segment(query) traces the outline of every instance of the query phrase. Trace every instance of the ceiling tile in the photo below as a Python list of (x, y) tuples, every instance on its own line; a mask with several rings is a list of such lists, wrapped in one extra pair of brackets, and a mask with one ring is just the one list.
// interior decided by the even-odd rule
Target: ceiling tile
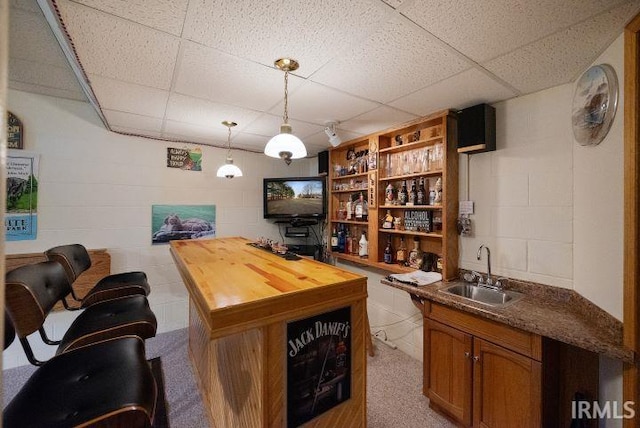
[(482, 1), (470, 0), (450, 1), (428, 0), (417, 0), (403, 11), (405, 15), (422, 27), (472, 59), (479, 62), (488, 60), (549, 35), (554, 32), (604, 11), (620, 1), (584, 0), (539, 0), (535, 1), (525, 0), (488, 0)]
[(309, 2), (302, 2), (294, 0), (270, 1), (240, 0), (203, 0), (190, 2), (183, 37), (231, 54), (240, 56), (271, 66), (276, 59), (287, 56), (297, 59), (300, 63), (300, 67), (296, 74), (307, 77), (345, 48), (362, 38), (378, 26), (391, 10), (382, 3), (365, 0), (320, 0)]
[(9, 79), (18, 82), (34, 84), (51, 88), (56, 88), (81, 94), (84, 99), (84, 94), (74, 75), (67, 65), (59, 66), (48, 65), (32, 61), (17, 59), (13, 58), (9, 64)]
[(380, 131), (390, 127), (396, 126), (413, 119), (417, 118), (418, 116), (400, 111), (386, 106), (382, 106), (372, 111), (340, 124), (340, 127), (346, 130), (362, 134), (364, 135)]
[(620, 30), (628, 19), (638, 10), (638, 2), (628, 3), (590, 19), (568, 29), (540, 40), (523, 48), (495, 59), (483, 65), (489, 70), (524, 93), (529, 93), (572, 81), (620, 34)]
[(386, 102), (408, 94), (470, 67), (468, 63), (452, 52), (419, 27), (405, 19), (393, 19), (380, 27), (375, 33), (362, 44), (357, 44), (312, 76), (311, 80), (366, 98), (382, 102)]
[(9, 4), (11, 8), (11, 19), (13, 19), (14, 9), (21, 9), (29, 12), (42, 13), (36, 1), (35, 0), (31, 1), (19, 0), (11, 0)]
[(232, 138), (232, 148), (240, 148), (251, 151), (259, 153), (263, 153), (265, 147), (270, 137), (244, 132), (236, 133)]
[[(284, 97), (284, 73), (274, 67), (270, 67), (223, 53), (215, 49), (189, 42), (183, 42), (184, 51), (178, 64), (176, 81), (174, 87), (176, 92), (207, 99), (220, 103), (234, 105), (256, 110), (265, 110), (270, 108)], [(295, 90), (304, 80), (290, 74), (289, 79), (289, 90)]]
[[(244, 131), (251, 133), (270, 137), (278, 134), (283, 121), (283, 117), (269, 114), (263, 114), (256, 120), (249, 125)], [(293, 134), (302, 139), (307, 136), (323, 130), (324, 126), (317, 125), (290, 119), (289, 123), (292, 127)]]
[(87, 100), (83, 92), (65, 90), (65, 89), (44, 86), (37, 84), (27, 83), (9, 80), (8, 83), (8, 88), (21, 91), (54, 97), (87, 102)]
[(145, 131), (160, 132), (162, 128), (162, 121), (161, 119), (117, 111), (103, 109), (103, 113), (107, 120), (110, 126), (113, 126), (137, 129), (141, 131)]
[(514, 91), (497, 82), (485, 73), (474, 68), (449, 78), (390, 103), (393, 107), (422, 116), (444, 109), (460, 109), (481, 103), (489, 103), (510, 98), (516, 95)]
[(91, 86), (100, 104), (101, 108), (106, 109), (139, 114), (152, 117), (160, 118), (164, 117), (166, 107), (169, 95), (168, 91), (143, 86), (107, 78), (90, 73), (89, 78)]
[(11, 9), (9, 46), (10, 52), (10, 59), (16, 59), (29, 60), (33, 63), (37, 62), (43, 64), (68, 68), (71, 75), (72, 73), (59, 45), (54, 37), (52, 32), (40, 10), (31, 13), (21, 9)]
[(225, 120), (230, 120), (238, 123), (236, 130), (240, 131), (245, 129), (250, 123), (257, 119), (260, 113), (255, 111), (246, 109), (239, 107), (216, 103), (198, 98), (185, 96), (178, 94), (172, 94), (167, 105), (166, 119), (181, 122), (193, 124), (214, 129), (220, 126), (221, 122)]
[(164, 124), (163, 137), (172, 138), (180, 140), (201, 142), (222, 147), (226, 146), (227, 132), (226, 128), (220, 123), (209, 126), (203, 126), (171, 120), (166, 120)]
[(179, 39), (162, 32), (74, 3), (68, 0), (58, 0), (57, 3), (64, 25), (70, 33), (80, 61), (87, 73), (99, 74), (111, 78), (167, 90), (170, 86), (174, 66), (178, 51)]
[[(374, 102), (353, 96), (330, 88), (311, 81), (308, 81), (299, 88), (289, 94), (289, 116), (296, 119), (314, 123), (324, 125), (326, 121), (343, 121), (372, 110), (380, 105)], [(273, 114), (281, 114), (284, 110), (284, 102), (282, 101), (269, 112)]]
[(155, 132), (147, 130), (143, 130), (134, 128), (130, 128), (121, 126), (111, 126), (111, 131), (118, 133), (127, 134), (152, 138), (161, 138), (162, 132)]
[(178, 36), (181, 34), (187, 8), (188, 0), (129, 0), (125, 1), (121, 0), (74, 0), (75, 2), (80, 3), (95, 9), (132, 21)]

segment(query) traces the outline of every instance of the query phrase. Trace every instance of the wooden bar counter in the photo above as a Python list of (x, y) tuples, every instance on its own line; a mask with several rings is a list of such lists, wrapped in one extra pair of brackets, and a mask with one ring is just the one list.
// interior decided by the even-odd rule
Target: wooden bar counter
[(234, 237), (208, 240), (171, 241), (171, 253), (189, 293), (189, 353), (211, 422), (213, 427), (366, 427), (366, 357), (365, 353), (366, 277), (308, 259), (290, 260), (251, 245), (247, 239)]

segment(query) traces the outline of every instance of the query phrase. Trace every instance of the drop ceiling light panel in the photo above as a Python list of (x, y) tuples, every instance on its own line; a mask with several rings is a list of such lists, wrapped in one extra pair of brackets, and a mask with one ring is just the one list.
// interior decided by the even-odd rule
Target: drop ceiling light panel
[(554, 34), (522, 48), (483, 64), (487, 69), (511, 84), (524, 93), (529, 93), (574, 80), (579, 74), (587, 68), (596, 57), (620, 35), (620, 29), (624, 24), (638, 9), (638, 2), (624, 4), (624, 5), (587, 20), (566, 30)]
[(119, 0), (74, 0), (75, 2), (134, 22), (172, 34), (176, 36), (180, 36), (188, 4), (188, 0), (129, 0), (125, 1)]
[(341, 128), (364, 135), (372, 133), (407, 122), (420, 116), (403, 112), (386, 106), (382, 106), (372, 111), (340, 124)]
[(286, 0), (277, 2), (246, 0), (203, 0), (196, 2), (190, 2), (184, 29), (183, 37), (196, 42), (234, 55), (238, 55), (266, 65), (272, 65), (275, 59), (286, 56), (294, 58), (299, 61), (300, 67), (296, 74), (307, 77), (355, 41), (364, 37), (377, 26), (389, 13), (388, 8), (383, 3), (364, 0), (324, 0), (309, 2)]
[(170, 92), (162, 90), (108, 78), (90, 73), (89, 78), (91, 86), (99, 102), (102, 109), (116, 110), (124, 112), (134, 113), (163, 119)]
[(57, 0), (63, 22), (70, 33), (80, 61), (86, 72), (142, 85), (168, 90), (170, 85), (179, 45), (179, 39), (166, 33), (66, 0)]
[[(178, 93), (204, 98), (220, 103), (239, 106), (250, 109), (263, 111), (270, 108), (284, 97), (284, 73), (273, 66), (269, 67), (221, 52), (215, 49), (189, 42), (183, 42), (184, 49), (177, 67), (177, 76), (174, 90)], [(289, 90), (293, 91), (302, 83), (303, 79), (289, 75)]]
[(492, 103), (496, 101), (510, 98), (517, 95), (513, 90), (499, 83), (480, 70), (473, 68), (408, 95), (390, 103), (394, 107), (420, 116), (424, 116), (439, 110), (448, 109), (460, 109), (482, 103)]
[(405, 15), (421, 26), (477, 62), (481, 62), (509, 52), (604, 11), (620, 1), (585, 0), (542, 0), (538, 1), (522, 0), (514, 0), (505, 4), (504, 0), (469, 1), (445, 2), (436, 0), (417, 0), (402, 11)]
[(387, 102), (408, 94), (469, 68), (471, 64), (444, 47), (425, 31), (405, 19), (395, 18), (383, 25), (362, 44), (355, 44), (342, 55), (312, 76), (312, 80), (361, 97), (381, 102)]
[[(296, 119), (323, 125), (328, 121), (334, 120), (343, 121), (354, 117), (377, 108), (380, 104), (374, 102), (353, 96), (327, 87), (311, 81), (307, 81), (298, 89), (289, 95), (289, 116)], [(273, 114), (282, 114), (284, 107), (284, 102), (282, 101), (269, 111)]]

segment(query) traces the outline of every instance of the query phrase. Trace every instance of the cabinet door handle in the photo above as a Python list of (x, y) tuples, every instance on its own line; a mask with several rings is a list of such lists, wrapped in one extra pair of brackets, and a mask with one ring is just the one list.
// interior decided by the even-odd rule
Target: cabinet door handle
[(474, 362), (478, 362), (480, 359), (480, 357), (478, 356), (473, 356), (473, 358)]
[(465, 352), (464, 354), (465, 358), (470, 358), (471, 356), (470, 352)]

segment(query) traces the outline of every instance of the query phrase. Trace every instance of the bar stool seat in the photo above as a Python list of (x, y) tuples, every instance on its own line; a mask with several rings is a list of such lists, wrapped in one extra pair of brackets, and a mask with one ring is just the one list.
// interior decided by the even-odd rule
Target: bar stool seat
[(155, 336), (157, 325), (156, 319), (149, 306), (147, 299), (143, 296), (138, 295), (109, 300), (92, 305), (83, 311), (70, 326), (63, 336), (56, 352), (57, 355), (72, 349), (106, 339), (120, 336), (133, 335), (145, 339)]
[(145, 273), (141, 271), (126, 272), (109, 275), (98, 281), (86, 295), (81, 298), (77, 296), (73, 288), (73, 284), (82, 273), (91, 267), (91, 261), (89, 253), (83, 245), (79, 244), (70, 244), (51, 248), (44, 253), (49, 261), (55, 261), (59, 263), (63, 266), (71, 284), (71, 294), (74, 299), (82, 304), (80, 307), (85, 308), (95, 303), (115, 298), (132, 295), (140, 295), (147, 296), (150, 292), (150, 286)]
[(155, 336), (157, 328), (157, 320), (151, 309), (145, 296), (137, 295), (117, 298), (94, 304), (84, 309), (72, 323), (60, 341), (53, 341), (47, 337), (43, 327), (47, 316), (57, 301), (69, 294), (69, 280), (61, 264), (51, 261), (22, 266), (9, 272), (5, 275), (5, 289), (6, 311), (10, 318), (27, 357), (32, 364), (39, 365), (44, 364), (35, 358), (27, 337), (38, 330), (44, 342), (51, 345), (59, 345), (56, 355), (86, 345), (117, 337), (132, 335), (145, 339)]
[(38, 368), (3, 411), (3, 424), (5, 428), (45, 427), (114, 426), (147, 428), (151, 426), (157, 394), (157, 386), (145, 355), (144, 342), (136, 337), (126, 337), (106, 341), (79, 348), (55, 357)]

